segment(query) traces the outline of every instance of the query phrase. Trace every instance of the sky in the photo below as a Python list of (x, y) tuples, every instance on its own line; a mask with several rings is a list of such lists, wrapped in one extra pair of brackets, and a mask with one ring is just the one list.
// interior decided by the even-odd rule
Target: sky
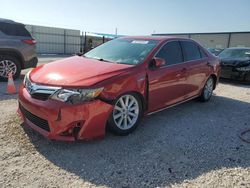
[(39, 1), (35, 0), (0, 0), (0, 18), (5, 18), (28, 24), (57, 27), (72, 29), (77, 29), (83, 31), (115, 34), (115, 29), (121, 35), (149, 35), (153, 33), (184, 33), (191, 32), (195, 33), (200, 32), (223, 32), (250, 31), (250, 0), (69, 0), (43, 0)]

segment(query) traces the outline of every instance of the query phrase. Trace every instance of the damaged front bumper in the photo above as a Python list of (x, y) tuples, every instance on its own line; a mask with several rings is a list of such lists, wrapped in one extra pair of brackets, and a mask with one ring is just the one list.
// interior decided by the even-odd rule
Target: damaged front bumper
[(88, 102), (81, 104), (74, 105), (66, 104), (62, 102), (48, 99), (50, 100), (43, 101), (32, 98), (25, 88), (21, 85), (19, 93), (19, 105), (18, 112), (21, 117), (25, 123), (27, 125), (44, 136), (49, 139), (56, 140), (68, 141), (81, 140), (87, 140), (91, 139), (104, 137), (105, 133), (106, 125), (109, 116), (113, 109), (113, 106), (107, 103), (100, 100), (96, 100)]

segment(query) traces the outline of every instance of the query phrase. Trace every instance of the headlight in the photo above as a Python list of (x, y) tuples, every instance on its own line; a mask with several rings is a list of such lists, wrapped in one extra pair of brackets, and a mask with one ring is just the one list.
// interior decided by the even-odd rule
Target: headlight
[(56, 100), (57, 100), (68, 103), (75, 104), (85, 101), (89, 101), (94, 99), (100, 95), (100, 94), (103, 90), (103, 88), (99, 88), (97, 89), (60, 89), (55, 92), (50, 98)]
[(236, 70), (241, 71), (250, 71), (250, 66), (245, 66), (247, 67), (242, 67), (236, 68)]
[(26, 88), (29, 86), (27, 85), (30, 85), (29, 75), (31, 71), (27, 72), (24, 78), (23, 83)]

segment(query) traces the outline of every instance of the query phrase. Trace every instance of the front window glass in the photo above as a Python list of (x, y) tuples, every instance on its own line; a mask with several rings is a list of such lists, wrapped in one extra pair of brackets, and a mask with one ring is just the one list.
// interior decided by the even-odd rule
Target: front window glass
[(171, 65), (176, 64), (183, 62), (182, 52), (181, 49), (180, 45), (178, 41), (173, 41), (169, 42), (164, 46), (162, 48), (155, 57), (162, 58), (166, 61), (167, 65)]
[(222, 51), (218, 56), (221, 58), (250, 58), (250, 49), (226, 49)]
[(158, 41), (156, 40), (147, 40), (127, 39), (115, 39), (97, 47), (90, 51), (84, 54), (85, 57), (90, 58), (97, 59), (103, 61), (107, 61), (117, 63), (135, 65), (141, 63), (147, 56), (156, 45), (157, 45)]

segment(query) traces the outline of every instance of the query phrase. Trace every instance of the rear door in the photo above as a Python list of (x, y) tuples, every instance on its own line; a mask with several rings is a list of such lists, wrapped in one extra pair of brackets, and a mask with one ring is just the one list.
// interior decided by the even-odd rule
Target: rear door
[(183, 62), (183, 57), (181, 47), (179, 41), (169, 41), (156, 53), (155, 57), (162, 58), (166, 61), (166, 65), (161, 67), (155, 68), (148, 68), (149, 92), (149, 112), (155, 111), (170, 105), (176, 103), (185, 99), (186, 91), (185, 89), (186, 85), (186, 66)]
[(207, 75), (209, 71), (209, 67), (207, 62), (208, 62), (206, 54), (205, 54), (200, 46), (194, 42), (189, 40), (182, 40), (181, 43), (182, 48), (185, 62), (187, 70), (187, 81), (186, 85), (187, 95), (188, 97), (192, 97), (199, 94), (199, 93), (203, 87), (207, 78)]

